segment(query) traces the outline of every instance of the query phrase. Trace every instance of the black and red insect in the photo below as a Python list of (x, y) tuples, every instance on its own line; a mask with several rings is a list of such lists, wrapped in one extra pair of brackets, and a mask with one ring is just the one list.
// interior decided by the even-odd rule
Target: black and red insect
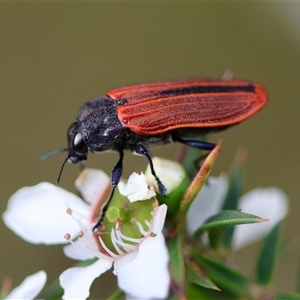
[(49, 153), (47, 157), (62, 151), (69, 151), (66, 161), (74, 163), (86, 160), (88, 153), (100, 152), (113, 149), (119, 153), (119, 160), (113, 169), (111, 178), (112, 190), (110, 195), (102, 210), (100, 217), (93, 229), (97, 229), (102, 223), (104, 216), (122, 175), (124, 151), (128, 149), (135, 154), (145, 156), (150, 164), (151, 171), (156, 180), (161, 194), (166, 196), (166, 190), (163, 184), (157, 176), (150, 156), (148, 152), (148, 147), (177, 142), (200, 149), (211, 150), (215, 147), (215, 144), (197, 140), (196, 137), (223, 130), (231, 126), (239, 123), (252, 116), (266, 105), (268, 96), (264, 87), (259, 84), (246, 81), (233, 80), (187, 79), (189, 80), (165, 81), (127, 86), (111, 90), (105, 95), (84, 103), (80, 109), (76, 121), (68, 128), (68, 148)]

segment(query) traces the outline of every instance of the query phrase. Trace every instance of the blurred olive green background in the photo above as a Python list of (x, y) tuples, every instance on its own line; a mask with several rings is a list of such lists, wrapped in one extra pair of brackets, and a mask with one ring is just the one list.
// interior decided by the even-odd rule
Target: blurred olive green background
[[(293, 291), (299, 260), (299, 217), (300, 211), (299, 188), (299, 176), (300, 46), (300, 3), (146, 3), (29, 3), (0, 3), (0, 17), (1, 37), (0, 41), (1, 149), (1, 212), (5, 211), (7, 200), (17, 189), (43, 181), (50, 181), (54, 183), (65, 155), (58, 155), (44, 162), (39, 162), (39, 156), (49, 151), (66, 146), (66, 130), (75, 117), (79, 107), (84, 101), (104, 94), (108, 89), (134, 83), (197, 76), (220, 77), (228, 67), (233, 70), (235, 78), (247, 79), (263, 83), (271, 95), (267, 107), (249, 120), (223, 133), (210, 137), (210, 141), (223, 140), (222, 152), (214, 168), (214, 175), (228, 170), (239, 146), (247, 147), (249, 154), (246, 169), (245, 191), (258, 186), (276, 186), (283, 189), (290, 198), (290, 212), (285, 224), (283, 239), (285, 244), (290, 243), (291, 247), (279, 264), (276, 277), (276, 290)], [(16, 286), (24, 277), (41, 269), (46, 269), (50, 282), (74, 262), (63, 257), (61, 246), (50, 247), (31, 245), (21, 240), (1, 223), (1, 282), (7, 274), (12, 277)], [(236, 260), (239, 267), (247, 276), (253, 274), (255, 256), (259, 245), (255, 245), (238, 253)], [(117, 154), (103, 154), (89, 157), (88, 166), (110, 171), (117, 158)], [(62, 187), (74, 191), (73, 183), (80, 170), (77, 166), (66, 165), (61, 182)], [(134, 170), (143, 170), (146, 161), (127, 153), (125, 161), (125, 177)], [(152, 154), (172, 158), (178, 149), (174, 144), (157, 150), (152, 150)], [(104, 298), (112, 291), (108, 285), (97, 281), (93, 287), (96, 294)], [(110, 280), (114, 275), (106, 275)]]

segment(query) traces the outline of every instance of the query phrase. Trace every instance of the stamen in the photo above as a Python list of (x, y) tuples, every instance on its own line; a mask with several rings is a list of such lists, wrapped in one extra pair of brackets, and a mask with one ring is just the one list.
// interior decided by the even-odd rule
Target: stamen
[(67, 232), (64, 236), (64, 237), (68, 242), (71, 238), (71, 235), (68, 233)]
[(135, 249), (137, 245), (138, 244), (140, 243), (140, 239), (137, 240), (134, 245), (126, 243), (123, 241), (122, 236), (125, 237), (121, 232), (117, 232), (116, 235), (117, 233), (118, 238), (116, 242), (119, 244), (124, 248), (125, 252), (129, 252)]
[(68, 205), (67, 211), (66, 209), (67, 214), (68, 214), (73, 217), (74, 220), (79, 224), (81, 228), (82, 228), (86, 227), (84, 225), (86, 224), (82, 224), (81, 221), (85, 219), (85, 216), (82, 215), (81, 212), (74, 211), (68, 204), (67, 202), (66, 205), (67, 207)]
[(109, 255), (113, 258), (117, 258), (120, 256), (118, 255), (113, 252), (106, 246), (101, 237), (100, 235), (99, 237), (99, 241), (104, 250), (109, 254), (107, 255)]
[[(137, 226), (140, 232), (145, 236), (149, 235), (149, 230), (147, 231), (144, 230), (143, 227), (140, 222), (136, 221), (135, 223)], [(146, 225), (148, 225), (147, 223)]]
[(118, 231), (117, 236), (118, 234), (121, 240), (125, 240), (135, 243), (139, 243), (141, 239), (139, 238), (140, 239), (130, 237), (123, 235), (121, 231)]
[(124, 254), (124, 253), (118, 246), (116, 233), (114, 229), (112, 229), (111, 232), (111, 240), (115, 249), (118, 253), (120, 255)]

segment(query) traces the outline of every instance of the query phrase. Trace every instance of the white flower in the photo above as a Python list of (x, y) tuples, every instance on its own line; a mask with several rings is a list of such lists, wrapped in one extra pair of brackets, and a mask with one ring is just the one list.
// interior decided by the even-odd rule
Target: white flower
[(26, 277), (20, 285), (12, 290), (5, 298), (6, 299), (35, 299), (41, 291), (45, 285), (47, 279), (47, 275), (44, 271), (40, 271), (38, 272), (27, 277)]
[[(54, 244), (59, 243), (69, 243), (64, 249), (64, 253), (70, 258), (82, 261), (95, 259), (89, 266), (73, 267), (66, 270), (60, 275), (60, 283), (64, 290), (63, 299), (74, 298), (84, 299), (88, 297), (91, 284), (98, 277), (114, 265), (114, 272), (117, 276), (119, 287), (132, 297), (148, 299), (162, 299), (168, 296), (170, 281), (168, 267), (169, 258), (162, 231), (167, 209), (166, 205), (157, 205), (153, 208), (151, 220), (145, 220), (143, 224), (136, 220), (131, 221), (140, 234), (139, 238), (128, 237), (122, 233), (122, 221), (115, 221), (115, 227), (108, 232), (103, 229), (98, 235), (92, 232), (93, 225), (99, 213), (100, 202), (110, 187), (110, 179), (102, 171), (86, 169), (76, 182), (76, 186), (85, 199), (87, 203), (83, 202), (79, 197), (49, 183), (41, 183), (33, 187), (27, 187), (20, 190), (13, 195), (9, 201), (7, 209), (3, 216), (4, 223), (17, 234), (27, 241), (34, 243)], [(149, 200), (149, 188), (145, 189), (146, 182), (142, 182), (146, 178), (141, 179), (138, 175), (134, 175), (138, 183), (142, 188), (144, 192), (134, 191)], [(104, 242), (109, 236), (113, 246), (109, 246)], [(148, 194), (148, 199), (144, 194)]]
[[(265, 219), (269, 220), (261, 223), (236, 226), (233, 239), (233, 247), (237, 250), (249, 244), (259, 240), (268, 234), (277, 223), (279, 221), (283, 219), (287, 213), (288, 207), (288, 201), (286, 195), (280, 190), (271, 186), (270, 188), (257, 188), (243, 195), (239, 201), (238, 209), (246, 213), (253, 214)], [(200, 192), (192, 204), (187, 215), (187, 224), (188, 232), (191, 234), (204, 223), (207, 219), (220, 211), (222, 204), (222, 202), (226, 194), (228, 186), (228, 182), (226, 176), (221, 176), (219, 177), (209, 177), (208, 183), (204, 185)]]
[(130, 177), (127, 183), (121, 182), (119, 183), (118, 188), (121, 194), (127, 197), (130, 202), (132, 202), (149, 199), (155, 196), (155, 192), (151, 189), (148, 188), (148, 184), (146, 180), (146, 175), (142, 174), (133, 173)]
[[(177, 162), (172, 161), (167, 159), (157, 158), (159, 157), (153, 157), (152, 160), (155, 170), (156, 174), (160, 179), (163, 183), (168, 193), (169, 193), (179, 186), (183, 182), (185, 177), (187, 176), (182, 165)], [(158, 191), (157, 183), (151, 171), (150, 165), (148, 163), (145, 173), (148, 183), (156, 187)]]
[(233, 246), (237, 249), (241, 248), (247, 245), (257, 241), (268, 234), (273, 228), (276, 224), (286, 216), (288, 209), (288, 202), (287, 197), (280, 189), (273, 187), (267, 188), (257, 188), (243, 195), (240, 199), (239, 204), (239, 208), (243, 211), (269, 220), (262, 223), (237, 226), (235, 230), (233, 241)]

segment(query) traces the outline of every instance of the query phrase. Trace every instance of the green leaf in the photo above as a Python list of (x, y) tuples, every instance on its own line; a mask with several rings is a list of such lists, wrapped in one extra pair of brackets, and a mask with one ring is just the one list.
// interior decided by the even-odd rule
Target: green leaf
[(168, 240), (167, 246), (169, 251), (170, 259), (170, 270), (171, 276), (174, 281), (179, 287), (183, 288), (185, 283), (185, 268), (183, 255), (182, 250), (182, 246), (180, 238), (176, 235), (174, 238), (169, 241)]
[(125, 293), (121, 290), (119, 289), (117, 290), (106, 299), (109, 300), (114, 300), (125, 299), (126, 297), (125, 298)]
[(199, 267), (191, 263), (188, 263), (187, 268), (187, 278), (189, 281), (190, 282), (203, 287), (215, 290), (220, 290), (203, 272)]
[(251, 285), (245, 276), (238, 272), (221, 263), (208, 258), (204, 256), (192, 249), (190, 249), (190, 253), (201, 267), (205, 269), (207, 276), (223, 291), (227, 291), (236, 295), (245, 297), (250, 294), (250, 289)]
[(282, 293), (278, 293), (277, 295), (276, 293), (276, 298), (274, 299), (279, 300), (300, 300), (300, 295), (299, 293), (295, 294)]
[(193, 300), (197, 299), (202, 300), (221, 300), (219, 299), (226, 300), (234, 300), (239, 298), (235, 295), (226, 291), (220, 291), (209, 289), (202, 287), (199, 286), (195, 284), (192, 284), (187, 287), (186, 295), (188, 300)]
[(37, 299), (50, 299), (48, 300), (57, 299), (62, 299), (63, 293), (64, 295), (64, 291), (62, 288), (59, 283), (59, 280), (57, 279), (51, 284), (43, 291), (38, 295)]
[(233, 168), (233, 170), (229, 183), (228, 189), (223, 203), (222, 210), (234, 210), (238, 209), (238, 202), (240, 198), (242, 195), (242, 191), (244, 175), (243, 165), (241, 164), (235, 164)]
[(195, 231), (194, 236), (194, 237), (198, 237), (205, 231), (209, 231), (215, 228), (223, 227), (226, 226), (230, 226), (246, 224), (257, 223), (265, 221), (265, 219), (263, 219), (257, 216), (239, 211), (233, 210), (225, 210), (227, 211), (222, 211), (219, 213), (211, 217), (200, 227)]
[(186, 215), (189, 208), (192, 203), (198, 194), (208, 177), (214, 163), (220, 151), (221, 146), (220, 142), (209, 154), (202, 165), (199, 171), (186, 191), (182, 198), (180, 205), (179, 217), (180, 217), (178, 225), (179, 230), (180, 234), (185, 235), (186, 231)]
[(263, 285), (267, 285), (271, 282), (273, 275), (275, 267), (277, 252), (279, 241), (280, 231), (282, 222), (280, 220), (264, 240), (262, 247), (259, 254), (256, 266), (256, 279), (259, 284)]
[[(233, 167), (233, 171), (230, 180), (229, 185), (226, 196), (223, 203), (222, 210), (238, 210), (238, 202), (242, 194), (242, 191), (244, 175), (243, 165), (242, 163), (243, 159), (236, 158), (236, 162)], [(215, 245), (219, 245), (219, 247), (226, 252), (231, 248), (232, 240), (234, 232), (235, 227), (230, 227), (225, 229), (219, 233), (218, 241), (213, 242)], [(241, 153), (238, 157), (242, 157)]]

